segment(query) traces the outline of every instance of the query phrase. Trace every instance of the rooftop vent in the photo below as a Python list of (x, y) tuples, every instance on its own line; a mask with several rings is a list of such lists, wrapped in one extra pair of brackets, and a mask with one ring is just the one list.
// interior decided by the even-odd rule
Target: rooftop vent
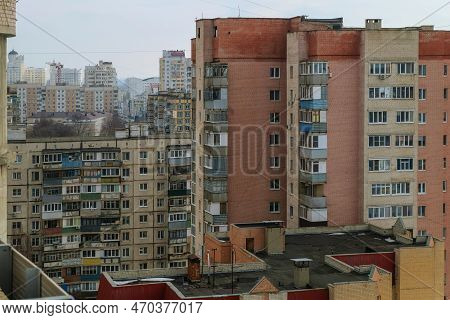
[(296, 259), (292, 259), (290, 260), (294, 262), (295, 269), (294, 267), (294, 286), (297, 288), (304, 288), (310, 285), (310, 264), (312, 260), (308, 258), (298, 258)]

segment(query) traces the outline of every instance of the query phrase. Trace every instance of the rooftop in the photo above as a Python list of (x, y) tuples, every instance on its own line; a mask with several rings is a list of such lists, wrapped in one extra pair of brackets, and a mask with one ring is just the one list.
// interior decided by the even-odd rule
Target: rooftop
[[(227, 296), (231, 295), (232, 278), (234, 282), (234, 294), (249, 293), (264, 276), (281, 291), (308, 289), (328, 288), (328, 284), (343, 282), (365, 281), (369, 279), (369, 269), (353, 270), (351, 272), (345, 273), (325, 263), (325, 257), (331, 255), (342, 262), (339, 255), (354, 254), (358, 256), (367, 254), (368, 259), (363, 259), (368, 265), (373, 264), (386, 269), (393, 269), (388, 271), (393, 272), (395, 263), (388, 254), (371, 256), (370, 253), (392, 253), (396, 248), (408, 246), (424, 246), (426, 237), (419, 238), (412, 244), (406, 245), (396, 241), (388, 236), (383, 236), (368, 230), (359, 232), (342, 232), (330, 233), (285, 235), (285, 253), (276, 255), (269, 255), (262, 253), (255, 254), (266, 266), (265, 270), (258, 268), (253, 269), (235, 265), (233, 276), (229, 264), (227, 270), (220, 265), (216, 266), (219, 269), (213, 278), (213, 268), (204, 265), (202, 279), (198, 282), (191, 283), (187, 281), (185, 269), (180, 269), (178, 274), (171, 272), (164, 275), (164, 270), (159, 269), (159, 275), (144, 275), (136, 277), (136, 273), (129, 278), (123, 272), (109, 274), (116, 285), (122, 285), (116, 281), (133, 280), (133, 284), (142, 284), (151, 281), (159, 282), (157, 277), (172, 278), (160, 282), (170, 282), (182, 294), (186, 297)], [(299, 260), (309, 262), (310, 283), (306, 288), (295, 288), (294, 283), (294, 260)], [(255, 224), (257, 228), (261, 224)]]

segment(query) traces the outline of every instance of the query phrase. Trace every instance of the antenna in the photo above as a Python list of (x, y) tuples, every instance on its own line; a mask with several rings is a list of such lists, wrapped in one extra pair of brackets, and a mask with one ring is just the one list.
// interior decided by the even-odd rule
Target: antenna
[(240, 19), (240, 7), (238, 3), (238, 16)]

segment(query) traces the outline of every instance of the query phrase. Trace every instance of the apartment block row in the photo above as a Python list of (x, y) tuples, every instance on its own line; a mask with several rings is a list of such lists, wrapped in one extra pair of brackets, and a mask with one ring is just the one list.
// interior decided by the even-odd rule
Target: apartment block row
[(11, 91), (16, 92), (15, 94), (18, 100), (19, 118), (23, 124), (27, 118), (38, 112), (84, 112), (88, 113), (99, 112), (113, 113), (118, 112), (119, 104), (117, 87), (91, 87), (69, 86), (62, 85), (54, 86), (44, 86), (33, 84), (15, 84), (10, 86)]
[(201, 19), (196, 22), (196, 36), (192, 41), (192, 56), (194, 68), (193, 91), (194, 138), (193, 145), (193, 200), (192, 231), (195, 253), (202, 255), (204, 233), (218, 231), (234, 223), (251, 223), (265, 221), (283, 221), (289, 229), (317, 226), (339, 226), (366, 223), (383, 228), (390, 228), (399, 220), (413, 236), (428, 234), (445, 240), (448, 222), (446, 217), (448, 172), (447, 165), (449, 126), (447, 120), (449, 110), (448, 89), (450, 85), (448, 70), (450, 59), (449, 32), (436, 30), (431, 26), (408, 28), (383, 28), (381, 19), (367, 19), (365, 28), (345, 28), (342, 19), (311, 19), (297, 17), (290, 19)]
[(9, 150), (14, 158), (8, 169), (8, 242), (46, 272), (71, 294), (77, 297), (95, 296), (101, 272), (124, 270), (143, 270), (155, 268), (185, 268), (189, 252), (191, 168), (191, 153), (190, 140), (182, 136), (166, 136), (149, 139), (130, 138), (116, 140), (98, 139), (62, 139), (43, 141), (10, 141)]

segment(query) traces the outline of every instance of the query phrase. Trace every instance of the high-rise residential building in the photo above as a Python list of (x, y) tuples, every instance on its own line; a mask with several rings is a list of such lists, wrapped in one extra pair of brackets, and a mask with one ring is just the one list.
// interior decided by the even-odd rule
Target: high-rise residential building
[(54, 86), (45, 86), (30, 84), (17, 84), (9, 86), (16, 91), (19, 99), (20, 121), (25, 122), (26, 118), (37, 112), (98, 112), (115, 113), (118, 109), (118, 91), (117, 87), (85, 87), (64, 85)]
[(8, 55), (7, 74), (7, 83), (9, 84), (13, 84), (22, 81), (24, 76), (25, 66), (24, 61), (24, 57), (23, 55), (19, 55), (17, 51), (13, 50), (11, 51), (10, 51)]
[(51, 277), (63, 285), (69, 293), (77, 297), (95, 296), (101, 272), (125, 270), (143, 270), (155, 268), (174, 268), (185, 267), (189, 252), (188, 229), (190, 225), (191, 151), (189, 134), (148, 137), (100, 138), (80, 138), (10, 141), (9, 150), (15, 160), (8, 168), (8, 242), (39, 266)]
[(170, 91), (185, 92), (190, 93), (192, 89), (192, 60), (186, 57), (184, 51), (169, 51), (163, 50), (163, 56), (160, 60), (160, 82), (159, 91)]
[(146, 114), (148, 125), (151, 133), (180, 133), (184, 132), (189, 133), (191, 128), (191, 121), (192, 117), (191, 106), (191, 98), (189, 94), (178, 92), (160, 92), (156, 95), (148, 95)]
[(365, 28), (343, 28), (342, 19), (311, 19), (297, 17), (290, 19), (203, 19), (196, 22), (196, 38), (192, 40), (192, 56), (195, 70), (193, 112), (195, 116), (195, 132), (193, 144), (193, 241), (195, 252), (201, 256), (205, 232), (226, 230), (229, 224), (281, 220), (290, 229), (318, 226), (338, 226), (365, 223), (382, 228), (392, 227), (398, 220), (414, 236), (427, 234), (446, 240), (449, 172), (447, 168), (449, 127), (447, 120), (448, 90), (449, 34), (429, 26), (410, 28), (382, 28), (380, 19), (368, 19)]
[(158, 93), (159, 91), (160, 80), (159, 77), (150, 77), (152, 78), (147, 78), (143, 80), (144, 90), (146, 94), (150, 94), (153, 95)]
[(72, 68), (61, 68), (60, 73), (60, 78), (61, 76), (60, 82), (62, 83), (57, 83), (57, 79), (58, 71), (55, 64), (51, 63), (53, 64), (50, 64), (49, 73), (49, 80), (47, 84), (53, 86), (59, 84), (63, 84), (71, 86), (80, 86), (81, 84), (81, 71), (80, 69)]
[(12, 56), (17, 56), (17, 52), (11, 52), (8, 56), (10, 59), (7, 66), (7, 38), (16, 36), (16, 0), (1, 0), (0, 12), (1, 16), (0, 23), (0, 242), (6, 242), (7, 238), (7, 228), (5, 222), (7, 219), (7, 165), (9, 161), (9, 152), (7, 142), (7, 120), (8, 116), (7, 89), (7, 85), (10, 79), (7, 75), (7, 71), (10, 66), (9, 62), (12, 62)]
[(22, 81), (31, 84), (45, 85), (46, 83), (46, 73), (45, 68), (26, 67), (24, 70), (23, 75)]
[(113, 66), (112, 62), (106, 62), (100, 60), (98, 64), (94, 66), (86, 66), (84, 73), (84, 85), (88, 87), (117, 87), (117, 75), (116, 70)]

